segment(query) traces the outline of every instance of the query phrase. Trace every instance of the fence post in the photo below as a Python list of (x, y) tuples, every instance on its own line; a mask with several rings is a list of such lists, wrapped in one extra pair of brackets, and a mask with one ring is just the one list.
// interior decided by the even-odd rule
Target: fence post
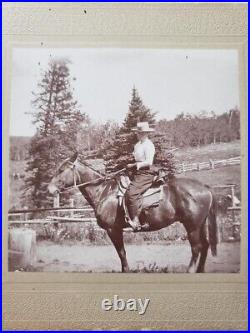
[[(59, 208), (60, 206), (60, 196), (58, 192), (54, 195), (53, 208)], [(53, 214), (53, 215), (58, 216), (60, 216), (60, 212), (59, 211), (55, 211)]]
[[(23, 215), (24, 221), (28, 220), (27, 219), (27, 214), (25, 211)], [(26, 210), (29, 208), (26, 206), (24, 206), (24, 209)]]
[(232, 185), (231, 188), (231, 197), (232, 207), (235, 207), (235, 192), (234, 185)]
[[(233, 207), (237, 206), (235, 204), (235, 189), (233, 184), (231, 187), (231, 199), (232, 207)], [(232, 213), (233, 223), (235, 223), (235, 211), (233, 208)]]
[(218, 239), (218, 243), (221, 243), (223, 240), (223, 228), (224, 226), (222, 222), (220, 222), (217, 229), (218, 235), (217, 234)]
[(212, 169), (214, 169), (214, 161), (211, 159), (209, 159), (210, 167)]
[[(74, 208), (74, 199), (72, 199), (74, 198), (70, 199), (70, 207), (73, 208)], [(74, 217), (74, 210), (71, 210), (70, 213), (70, 217)]]
[(54, 200), (53, 207), (55, 208), (59, 208), (60, 206), (60, 197), (58, 192), (55, 196), (54, 194)]

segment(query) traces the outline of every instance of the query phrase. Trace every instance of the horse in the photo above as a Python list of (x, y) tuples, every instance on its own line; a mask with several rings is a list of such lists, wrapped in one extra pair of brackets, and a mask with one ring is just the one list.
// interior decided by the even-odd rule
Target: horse
[[(147, 224), (149, 227), (147, 231), (154, 231), (167, 227), (177, 221), (181, 222), (185, 227), (191, 248), (191, 259), (187, 269), (187, 273), (203, 273), (204, 271), (209, 245), (213, 256), (217, 255), (216, 247), (217, 243), (216, 200), (211, 188), (194, 179), (188, 178), (174, 177), (166, 181), (163, 187), (163, 196), (158, 206), (152, 208), (147, 211)], [(54, 195), (58, 193), (73, 187), (77, 187), (94, 210), (97, 222), (100, 227), (106, 230), (117, 252), (120, 259), (122, 272), (129, 272), (129, 266), (127, 260), (123, 237), (123, 229), (129, 226), (125, 218), (124, 209), (119, 205), (117, 196), (118, 188), (117, 176), (111, 177), (107, 177), (96, 170), (90, 164), (85, 161), (80, 161), (76, 153), (63, 161), (48, 186), (49, 193)], [(139, 217), (140, 220), (146, 219), (143, 210)]]

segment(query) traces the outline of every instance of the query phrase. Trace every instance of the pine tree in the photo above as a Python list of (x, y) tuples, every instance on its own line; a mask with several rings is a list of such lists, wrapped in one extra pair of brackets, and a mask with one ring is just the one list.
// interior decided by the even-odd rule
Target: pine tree
[(47, 186), (59, 163), (76, 149), (78, 129), (82, 122), (87, 122), (89, 117), (81, 113), (78, 107), (77, 101), (74, 100), (70, 84), (70, 74), (67, 60), (51, 60), (48, 65), (48, 69), (43, 73), (36, 93), (33, 93), (34, 98), (32, 102), (33, 109), (32, 114), (34, 122), (37, 126), (37, 134), (32, 138), (29, 153), (29, 158), (27, 164), (27, 176), (25, 180), (24, 195), (26, 202), (32, 203), (32, 206), (37, 207), (45, 206), (53, 200), (48, 196)]

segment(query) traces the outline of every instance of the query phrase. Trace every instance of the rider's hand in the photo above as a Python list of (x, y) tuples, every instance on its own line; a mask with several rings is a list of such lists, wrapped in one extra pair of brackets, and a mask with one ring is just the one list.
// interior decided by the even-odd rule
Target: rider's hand
[(131, 170), (136, 168), (136, 163), (130, 163), (132, 164), (127, 164), (126, 169)]

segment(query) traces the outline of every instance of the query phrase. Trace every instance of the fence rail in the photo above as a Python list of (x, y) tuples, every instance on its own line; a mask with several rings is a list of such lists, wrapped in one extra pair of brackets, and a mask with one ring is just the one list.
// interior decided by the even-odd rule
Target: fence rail
[(213, 169), (226, 166), (233, 165), (239, 165), (241, 162), (241, 158), (240, 156), (236, 156), (228, 159), (216, 160), (209, 159), (211, 160), (203, 162), (187, 163), (181, 163), (177, 165), (177, 172), (180, 173), (186, 172), (189, 171), (197, 171)]
[[(59, 207), (43, 209), (37, 209), (39, 210), (31, 209), (17, 210), (15, 211), (11, 210), (8, 217), (19, 216), (21, 220), (17, 220), (13, 221), (9, 220), (8, 221), (9, 226), (26, 225), (45, 225), (59, 223), (86, 223), (87, 226), (90, 223), (92, 223), (95, 230), (100, 230), (96, 222), (97, 222), (95, 217), (78, 216), (73, 213), (78, 212), (95, 212), (90, 206), (86, 206), (81, 208), (71, 207), (65, 207), (61, 208)], [(236, 228), (240, 227), (240, 223), (236, 221), (235, 216), (235, 212), (241, 210), (241, 207), (236, 205), (235, 200), (235, 184), (230, 184), (222, 185), (218, 184), (212, 188), (225, 188), (230, 190), (231, 194), (231, 207), (228, 207), (228, 211), (232, 216), (233, 221), (232, 225), (233, 231), (236, 235)], [(53, 212), (53, 211), (58, 214), (53, 216), (48, 216), (43, 219), (33, 219), (27, 220), (28, 213), (39, 212), (46, 212), (44, 211)], [(219, 233), (219, 237), (222, 241), (223, 237), (223, 232), (225, 225), (220, 225)], [(71, 215), (66, 217), (58, 216), (61, 212), (67, 212)], [(123, 230), (126, 232), (131, 232), (132, 228), (127, 228)]]
[(14, 225), (21, 224), (40, 224), (59, 223), (67, 223), (72, 222), (83, 223), (90, 222), (88, 223), (96, 222), (96, 218), (74, 218), (66, 217), (64, 218), (60, 217), (56, 217), (50, 218), (52, 217), (48, 217), (45, 219), (38, 219), (26, 220), (8, 221), (9, 225), (11, 225), (16, 224)]
[[(26, 217), (29, 213), (50, 212), (55, 212), (59, 213), (64, 212), (68, 212), (72, 213), (79, 212), (94, 212), (93, 208), (91, 206), (87, 205), (81, 208), (73, 207), (72, 206), (68, 207), (53, 207), (49, 208), (33, 209), (26, 209), (10, 210), (8, 213), (8, 217), (12, 217), (17, 216), (21, 217), (22, 216)], [(231, 210), (235, 209), (239, 211), (240, 207), (235, 205), (234, 201), (235, 195), (235, 184), (224, 184), (222, 185), (218, 185), (212, 186), (214, 189), (219, 188), (227, 188), (231, 190), (231, 193), (232, 207), (227, 208)], [(48, 218), (55, 219), (59, 219), (59, 217), (60, 216), (51, 216)], [(12, 223), (19, 222), (21, 221), (8, 221)], [(62, 221), (65, 217), (60, 217)], [(24, 219), (24, 224), (26, 220), (27, 219)], [(37, 221), (34, 218), (33, 221)]]
[(96, 218), (88, 217), (62, 217), (52, 216), (48, 216), (47, 219), (48, 223), (51, 222), (65, 222), (63, 223), (72, 222), (96, 222)]
[[(47, 211), (54, 211), (57, 213), (64, 212), (68, 212), (70, 216), (65, 217), (59, 216), (47, 216), (43, 219), (27, 219), (27, 210), (22, 210), (22, 213), (11, 213), (10, 212), (9, 216), (15, 216), (15, 214), (20, 216), (20, 220), (13, 221), (9, 220), (8, 223), (11, 230), (18, 226), (22, 225), (26, 226), (26, 229), (33, 229), (32, 224), (34, 227), (40, 225), (46, 230), (47, 226), (53, 225), (56, 229), (62, 227), (61, 224), (84, 223), (88, 229), (88, 226), (92, 225), (91, 227), (95, 232), (99, 232), (102, 229), (97, 225), (97, 221), (95, 217), (88, 217), (80, 215), (74, 215), (74, 212), (94, 212), (92, 208), (88, 207), (80, 208), (71, 208), (51, 208)], [(235, 205), (234, 198), (234, 184), (229, 184), (225, 185), (218, 185), (213, 188), (226, 188), (231, 190), (231, 202), (232, 206), (228, 208), (228, 212), (231, 216), (232, 222), (225, 223), (224, 221), (220, 222), (218, 226), (218, 236), (219, 242), (229, 239), (239, 239), (240, 235), (240, 227), (241, 223), (236, 219), (236, 211), (241, 212), (241, 207)], [(183, 236), (183, 231), (179, 224), (174, 223), (168, 231), (167, 229), (168, 235), (172, 235), (172, 231), (175, 230), (175, 235), (178, 239)], [(124, 229), (124, 233), (130, 233), (134, 230), (130, 227)], [(26, 219), (21, 219), (22, 214)], [(57, 222), (60, 224), (56, 226)], [(231, 235), (230, 237), (227, 235)]]
[(24, 213), (36, 213), (50, 211), (62, 211), (60, 212), (67, 211), (93, 211), (93, 209), (89, 206), (87, 206), (82, 208), (72, 207), (56, 207), (37, 209), (29, 209), (15, 210), (11, 210), (7, 213), (10, 215), (16, 215)]

